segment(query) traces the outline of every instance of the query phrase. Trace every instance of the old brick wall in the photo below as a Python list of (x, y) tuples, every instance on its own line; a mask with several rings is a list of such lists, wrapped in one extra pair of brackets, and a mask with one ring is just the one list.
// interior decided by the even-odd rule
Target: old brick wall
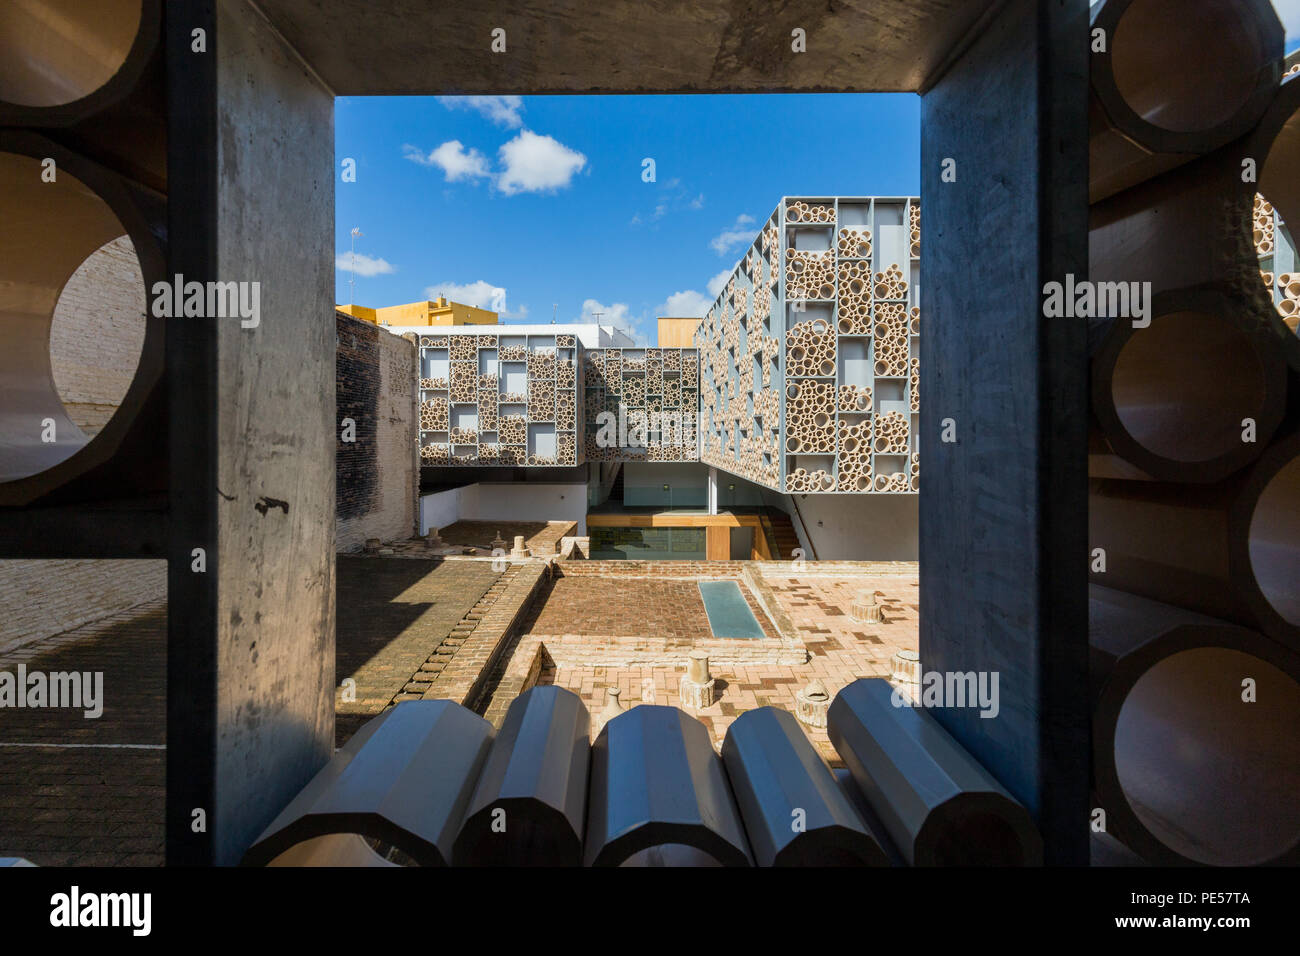
[(162, 597), (166, 594), (166, 562), (162, 560), (0, 560), (0, 657), (15, 648)]
[(128, 389), (136, 369), (144, 339), (146, 298), (141, 270), (129, 237), (122, 236), (104, 245), (83, 262), (62, 290), (55, 308), (50, 335), (51, 366), (57, 390), (70, 418), (89, 436), (97, 433), (117, 409)]
[(348, 418), (355, 424), (354, 441), (339, 441), (336, 457), (337, 551), (359, 551), (367, 538), (404, 539), (414, 535), (417, 471), (414, 458), (418, 436), (415, 400), (417, 350), (413, 343), (371, 324), (336, 311), (337, 344), (336, 361), (337, 413), (341, 438)]

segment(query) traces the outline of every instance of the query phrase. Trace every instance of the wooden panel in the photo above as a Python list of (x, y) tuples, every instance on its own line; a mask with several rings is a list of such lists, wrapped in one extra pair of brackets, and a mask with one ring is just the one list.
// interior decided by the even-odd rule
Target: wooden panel
[(730, 530), (726, 527), (714, 525), (707, 527), (707, 533), (706, 554), (707, 560), (730, 560)]
[(693, 336), (702, 320), (697, 318), (666, 318), (660, 317), (658, 321), (658, 334), (657, 343), (659, 348), (694, 348)]
[(587, 514), (587, 527), (717, 527), (721, 528), (744, 527), (760, 528), (760, 519), (758, 515), (681, 515), (665, 514), (643, 515), (608, 514)]

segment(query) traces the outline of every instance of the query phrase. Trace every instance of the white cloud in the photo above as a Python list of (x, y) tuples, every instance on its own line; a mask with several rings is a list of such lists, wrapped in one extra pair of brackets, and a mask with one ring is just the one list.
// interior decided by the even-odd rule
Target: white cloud
[(741, 213), (737, 218), (734, 224), (725, 228), (720, 234), (710, 241), (709, 245), (719, 256), (725, 256), (735, 248), (748, 243), (754, 238), (755, 233), (751, 226), (755, 221), (753, 217)]
[(522, 306), (516, 311), (510, 311), (507, 305), (506, 288), (492, 285), (481, 279), (471, 283), (461, 284), (450, 282), (435, 283), (425, 288), (425, 296), (430, 300), (443, 296), (455, 302), (497, 312), (504, 318), (523, 318), (528, 314), (527, 305)]
[(509, 128), (519, 128), (523, 121), (521, 115), (523, 108), (522, 96), (442, 96), (437, 98), (448, 109), (465, 109), (477, 111), (497, 125)]
[(724, 289), (734, 270), (734, 267), (722, 270), (709, 280), (706, 286), (709, 296), (715, 299)]
[(407, 144), (402, 148), (405, 158), (422, 165), (439, 167), (444, 171), (447, 181), (453, 182), (465, 179), (474, 179), (488, 177), (490, 173), (486, 157), (476, 149), (471, 148), (467, 150), (459, 140), (452, 140), (443, 143), (426, 156), (417, 147)]
[(603, 326), (612, 326), (630, 335), (639, 344), (645, 345), (645, 337), (638, 327), (642, 317), (632, 315), (629, 306), (625, 303), (613, 303), (606, 306), (591, 297), (583, 301), (581, 314), (578, 321), (584, 323), (597, 323)]
[(702, 318), (712, 304), (713, 298), (707, 297), (696, 290), (684, 290), (672, 294), (656, 310), (658, 315), (665, 317)]
[(698, 210), (704, 206), (704, 194), (700, 192), (689, 204), (689, 208)]
[(335, 266), (337, 270), (349, 272), (362, 277), (371, 277), (376, 275), (392, 273), (396, 271), (394, 266), (382, 258), (372, 257), (362, 253), (355, 254), (355, 261), (350, 251), (348, 252), (339, 252), (336, 256)]
[(540, 135), (525, 129), (499, 149), (503, 170), (497, 178), (497, 187), (507, 195), (529, 192), (551, 191), (568, 186), (573, 176), (587, 164), (587, 158), (583, 154), (565, 146), (550, 136)]

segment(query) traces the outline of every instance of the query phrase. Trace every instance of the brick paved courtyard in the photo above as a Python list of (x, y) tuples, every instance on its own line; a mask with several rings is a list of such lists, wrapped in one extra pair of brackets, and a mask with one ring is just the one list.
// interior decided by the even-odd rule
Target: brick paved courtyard
[[(877, 575), (850, 575), (820, 576), (815, 573), (783, 575), (774, 568), (762, 575), (808, 649), (809, 659), (803, 666), (725, 665), (711, 667), (720, 696), (715, 704), (694, 714), (707, 726), (719, 748), (731, 722), (744, 711), (771, 704), (794, 712), (795, 694), (813, 678), (820, 678), (832, 696), (859, 677), (889, 677), (891, 657), (900, 649), (918, 650), (918, 584), (916, 570)], [(653, 687), (654, 703), (679, 706), (678, 686), (686, 661), (675, 667), (548, 667), (543, 670), (539, 683), (554, 683), (580, 694), (595, 718), (604, 709), (608, 686), (618, 686), (624, 708), (643, 701), (647, 687)], [(854, 596), (872, 590), (883, 611), (884, 622), (875, 626), (856, 623), (847, 612)], [(824, 730), (804, 729), (831, 766), (842, 766)], [(622, 620), (626, 612), (620, 609), (610, 611), (611, 620)], [(544, 621), (552, 612), (549, 601), (537, 618)], [(593, 579), (587, 577), (574, 579), (587, 586)], [(633, 582), (615, 581), (620, 588)]]
[[(629, 578), (606, 578), (584, 575), (557, 579), (545, 601), (524, 625), (524, 632), (536, 635), (581, 634), (619, 636), (650, 634), (673, 638), (698, 639), (713, 635), (696, 580), (664, 580)], [(767, 636), (776, 637), (772, 623), (747, 589), (741, 584), (741, 591)]]

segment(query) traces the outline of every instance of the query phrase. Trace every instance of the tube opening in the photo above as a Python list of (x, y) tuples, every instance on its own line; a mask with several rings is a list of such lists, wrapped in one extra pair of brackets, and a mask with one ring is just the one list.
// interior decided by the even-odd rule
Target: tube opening
[(1178, 312), (1155, 316), (1148, 327), (1134, 330), (1117, 357), (1111, 378), (1111, 396), (1117, 417), (1130, 436), (1149, 452), (1178, 462), (1208, 461), (1242, 449), (1243, 418), (1259, 418), (1266, 398), (1265, 370), (1247, 332), (1218, 316), (1197, 312)]
[(1210, 130), (1229, 121), (1246, 103), (1255, 89), (1266, 55), (1259, 27), (1250, 4), (1233, 0), (1134, 0), (1120, 17), (1113, 31), (1110, 56), (1116, 87), (1128, 106), (1147, 123), (1173, 133), (1192, 133)]
[(6, 400), (0, 408), (0, 482), (22, 479), (49, 469), (74, 455), (112, 418), (138, 372), (145, 335), (147, 295), (139, 258), (120, 220), (105, 200), (63, 167), (56, 170), (54, 182), (43, 179), (45, 168), (36, 157), (0, 152), (0, 215), (11, 226), (0, 239), (0, 379), (6, 383)]
[(1248, 533), (1248, 546), (1251, 569), (1259, 589), (1274, 611), (1292, 626), (1300, 626), (1300, 457), (1284, 465), (1265, 486), (1254, 507)]
[[(1208, 865), (1254, 865), (1276, 859), (1300, 842), (1300, 804), (1294, 796), (1300, 786), (1300, 737), (1280, 730), (1300, 726), (1300, 684), (1280, 669), (1253, 654), (1222, 647), (1201, 647), (1175, 653), (1157, 662), (1135, 682), (1120, 709), (1115, 728), (1114, 753), (1118, 782), (1137, 819), (1162, 843), (1185, 857)], [(1243, 701), (1243, 680), (1252, 679), (1256, 698), (1250, 703)]]
[(125, 64), (140, 29), (143, 12), (142, 0), (11, 0), (0, 7), (0, 100), (21, 106), (43, 108), (58, 107), (87, 97), (109, 82)]
[(1026, 860), (1022, 841), (1014, 828), (1000, 815), (986, 811), (964, 815), (943, 828), (930, 852), (928, 864), (941, 867), (958, 866), (1025, 866)]

